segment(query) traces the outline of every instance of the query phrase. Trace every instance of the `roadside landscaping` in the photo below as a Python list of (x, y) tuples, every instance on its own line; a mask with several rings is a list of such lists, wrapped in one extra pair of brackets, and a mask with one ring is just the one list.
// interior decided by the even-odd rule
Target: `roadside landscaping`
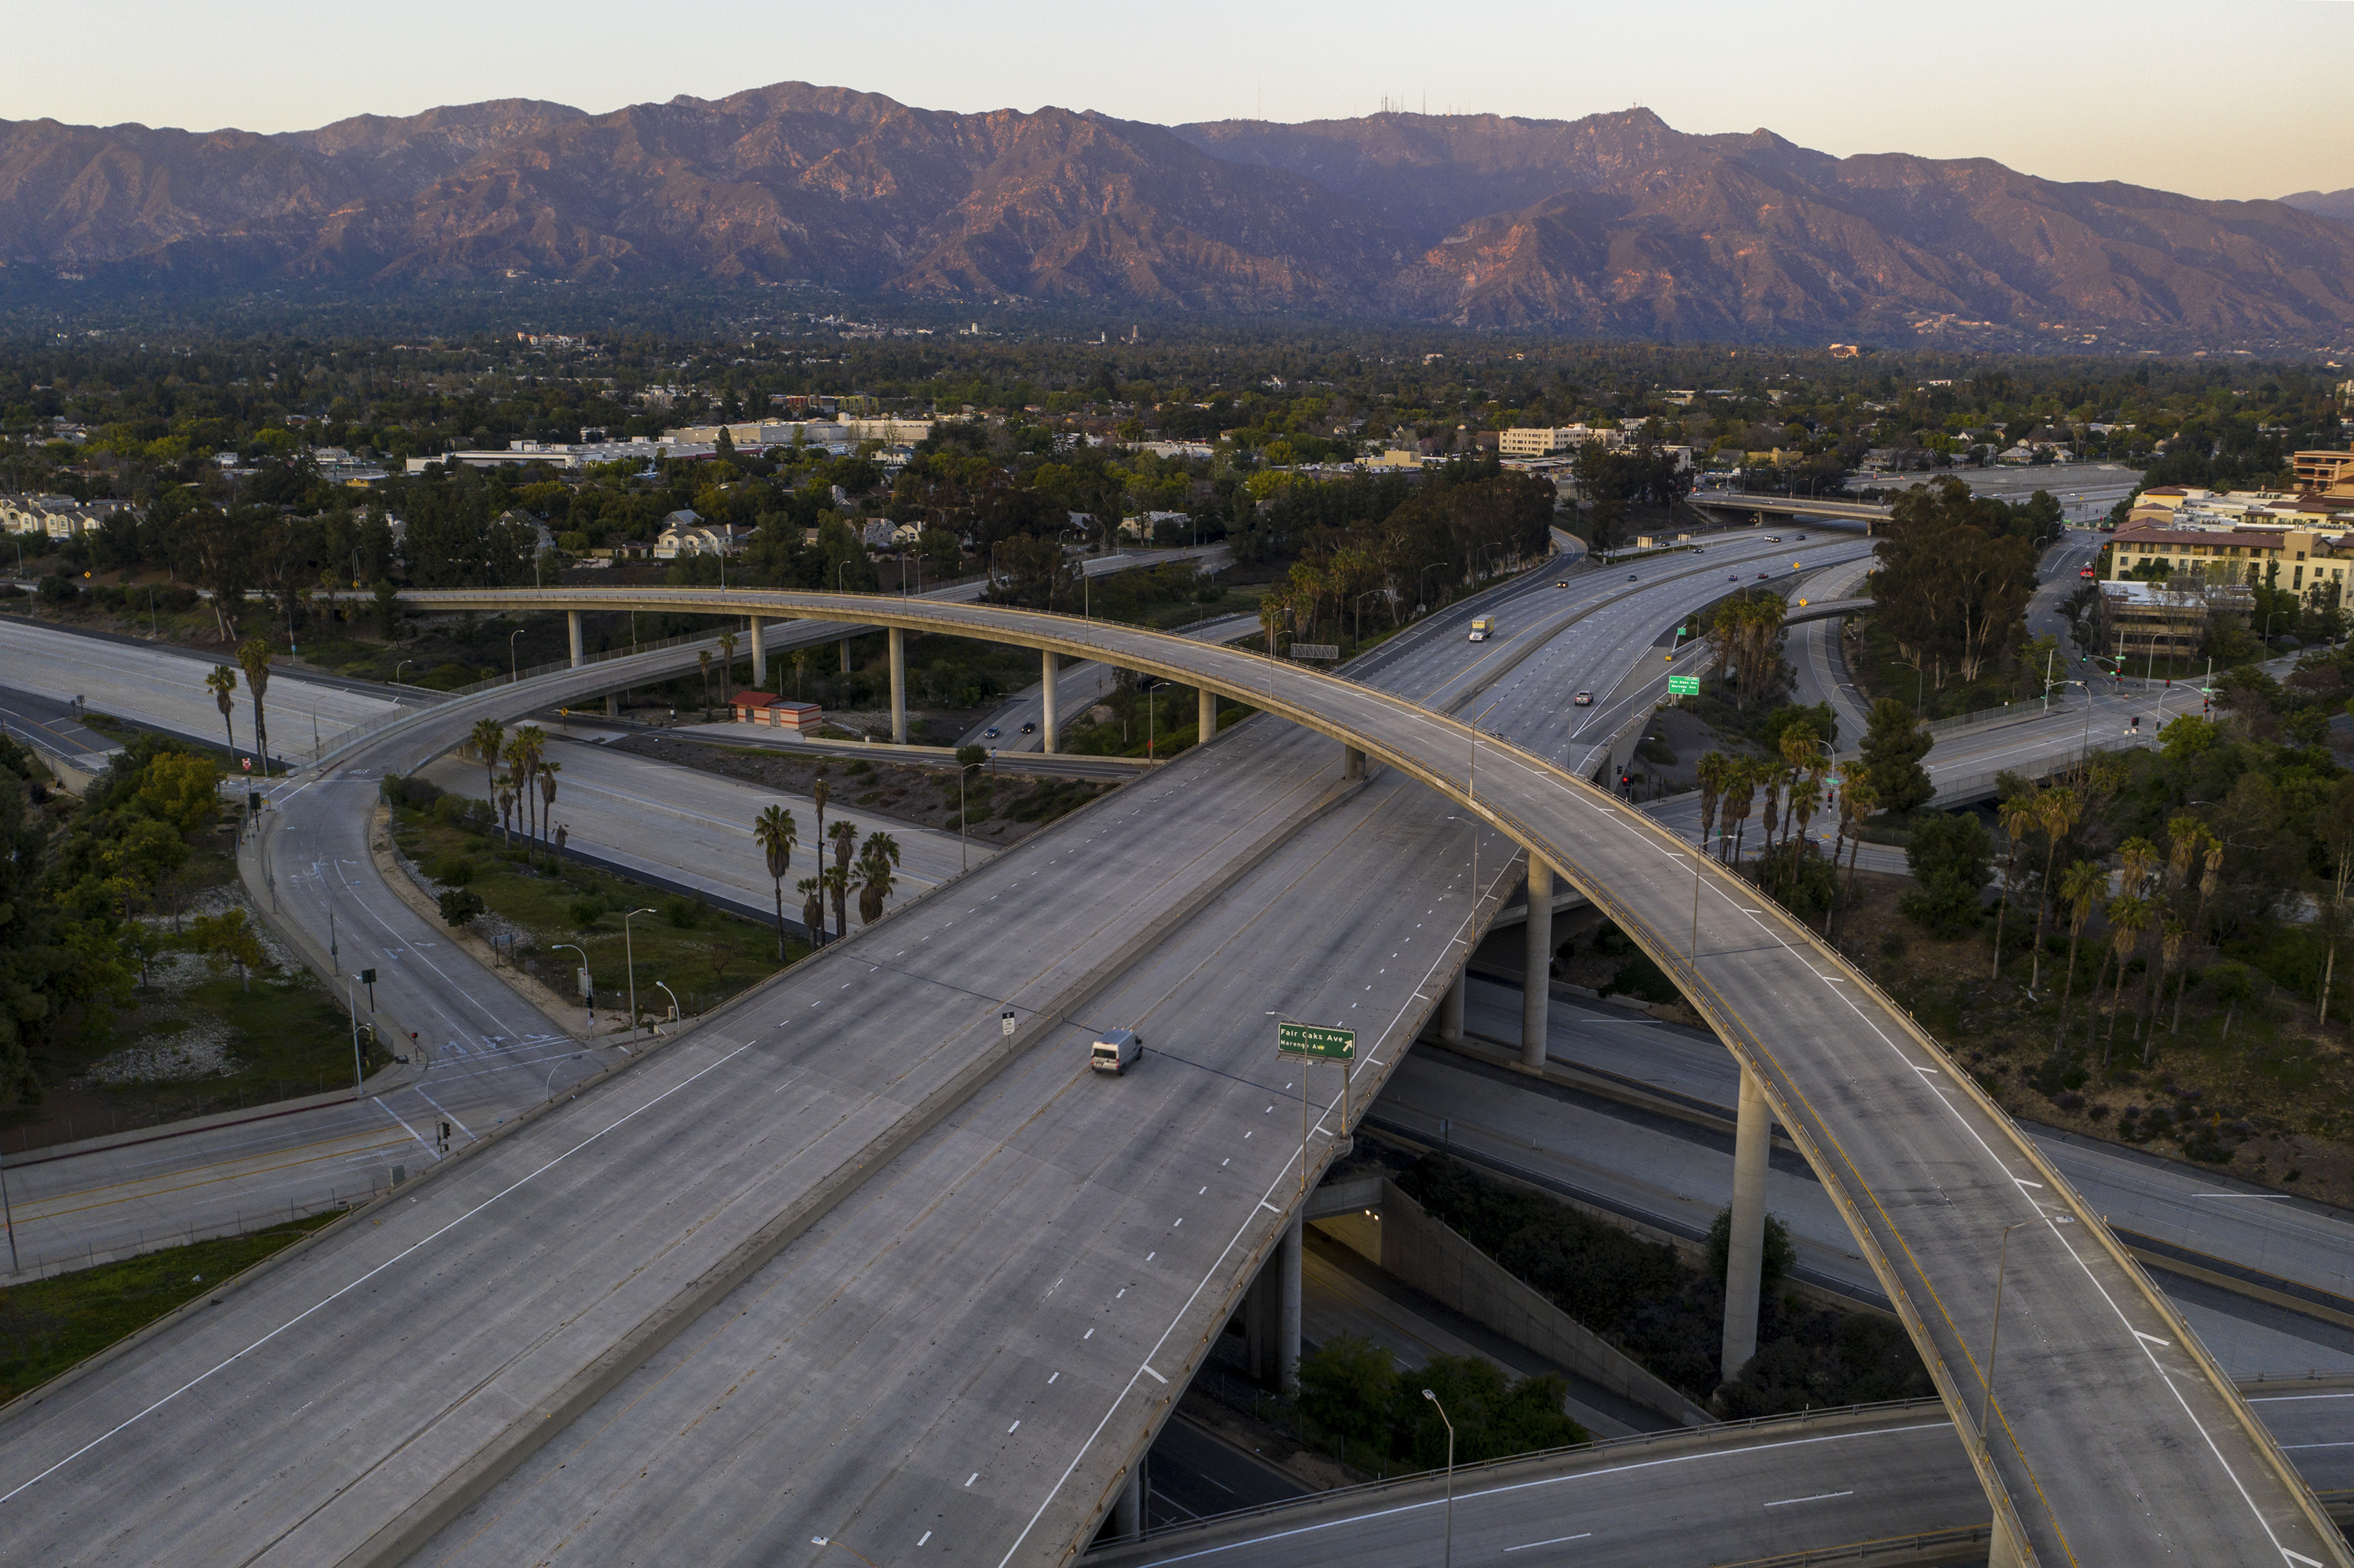
[[(671, 895), (542, 852), (534, 858), (519, 841), (504, 842), (488, 804), (442, 793), (421, 779), (387, 780), (394, 844), (447, 895), (446, 911), (474, 909), (464, 923), (476, 926), (525, 974), (567, 1001), (577, 998), (579, 956), (558, 943), (584, 948), (601, 1012), (625, 1008), (633, 968), (641, 1013), (663, 1017), (670, 1005), (664, 984), (688, 1016), (704, 1013), (807, 954), (808, 946), (796, 938), (786, 941), (780, 960), (776, 928), (709, 908), (701, 899)], [(624, 912), (642, 908), (653, 910), (623, 930)], [(799, 898), (788, 886), (787, 916), (798, 916)]]
[(12, 1400), (64, 1372), (339, 1217), (339, 1213), (323, 1213), (239, 1235), (169, 1248), (0, 1290), (0, 1402)]

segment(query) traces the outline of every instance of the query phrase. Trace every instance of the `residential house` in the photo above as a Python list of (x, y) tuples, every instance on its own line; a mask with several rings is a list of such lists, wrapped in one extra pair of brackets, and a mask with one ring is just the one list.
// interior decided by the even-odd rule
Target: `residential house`
[(664, 516), (653, 547), (654, 559), (667, 559), (701, 555), (726, 556), (739, 553), (750, 540), (753, 530), (730, 524), (707, 523), (691, 509), (681, 509)]

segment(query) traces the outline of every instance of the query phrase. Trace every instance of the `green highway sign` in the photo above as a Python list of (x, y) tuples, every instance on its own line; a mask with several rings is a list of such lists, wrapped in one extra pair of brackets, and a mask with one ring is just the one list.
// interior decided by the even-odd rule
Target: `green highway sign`
[(1340, 1061), (1354, 1060), (1354, 1031), (1323, 1027), (1279, 1021), (1278, 1047), (1280, 1054)]
[(1670, 694), (1697, 696), (1700, 693), (1700, 680), (1698, 676), (1683, 675), (1672, 675), (1669, 677), (1668, 687)]

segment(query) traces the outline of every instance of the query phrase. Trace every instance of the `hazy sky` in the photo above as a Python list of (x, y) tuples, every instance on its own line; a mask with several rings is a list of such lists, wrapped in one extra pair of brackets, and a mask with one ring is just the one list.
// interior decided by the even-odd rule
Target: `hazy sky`
[(1196, 0), (1189, 5), (787, 3), (745, 0), (712, 6), (621, 5), (606, 0), (412, 0), (398, 5), (249, 0), (228, 5), (120, 0), (101, 8), (28, 5), (8, 23), (0, 58), (0, 118), (278, 131), (498, 97), (546, 98), (597, 111), (684, 93), (708, 99), (786, 79), (854, 87), (926, 107), (968, 111), (1053, 104), (1161, 122), (1252, 115), (1294, 120), (1367, 114), (1386, 96), (1410, 108), (1565, 118), (1642, 103), (1686, 132), (1772, 130), (1836, 154), (1899, 150), (1936, 156), (1983, 155), (2054, 179), (2121, 179), (2209, 196), (2249, 197), (2354, 186), (2354, 143), (2340, 101), (2343, 68), (2354, 50), (2354, 0), (2057, 0), (1962, 5), (1626, 0), (1449, 6), (1369, 0), (1341, 5)]

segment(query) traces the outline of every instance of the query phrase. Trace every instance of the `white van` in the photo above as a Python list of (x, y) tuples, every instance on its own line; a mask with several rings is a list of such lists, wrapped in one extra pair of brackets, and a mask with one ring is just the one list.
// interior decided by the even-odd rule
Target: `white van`
[(1097, 1035), (1092, 1045), (1090, 1065), (1096, 1071), (1123, 1074), (1129, 1065), (1141, 1058), (1144, 1045), (1140, 1035), (1129, 1030), (1110, 1030)]

